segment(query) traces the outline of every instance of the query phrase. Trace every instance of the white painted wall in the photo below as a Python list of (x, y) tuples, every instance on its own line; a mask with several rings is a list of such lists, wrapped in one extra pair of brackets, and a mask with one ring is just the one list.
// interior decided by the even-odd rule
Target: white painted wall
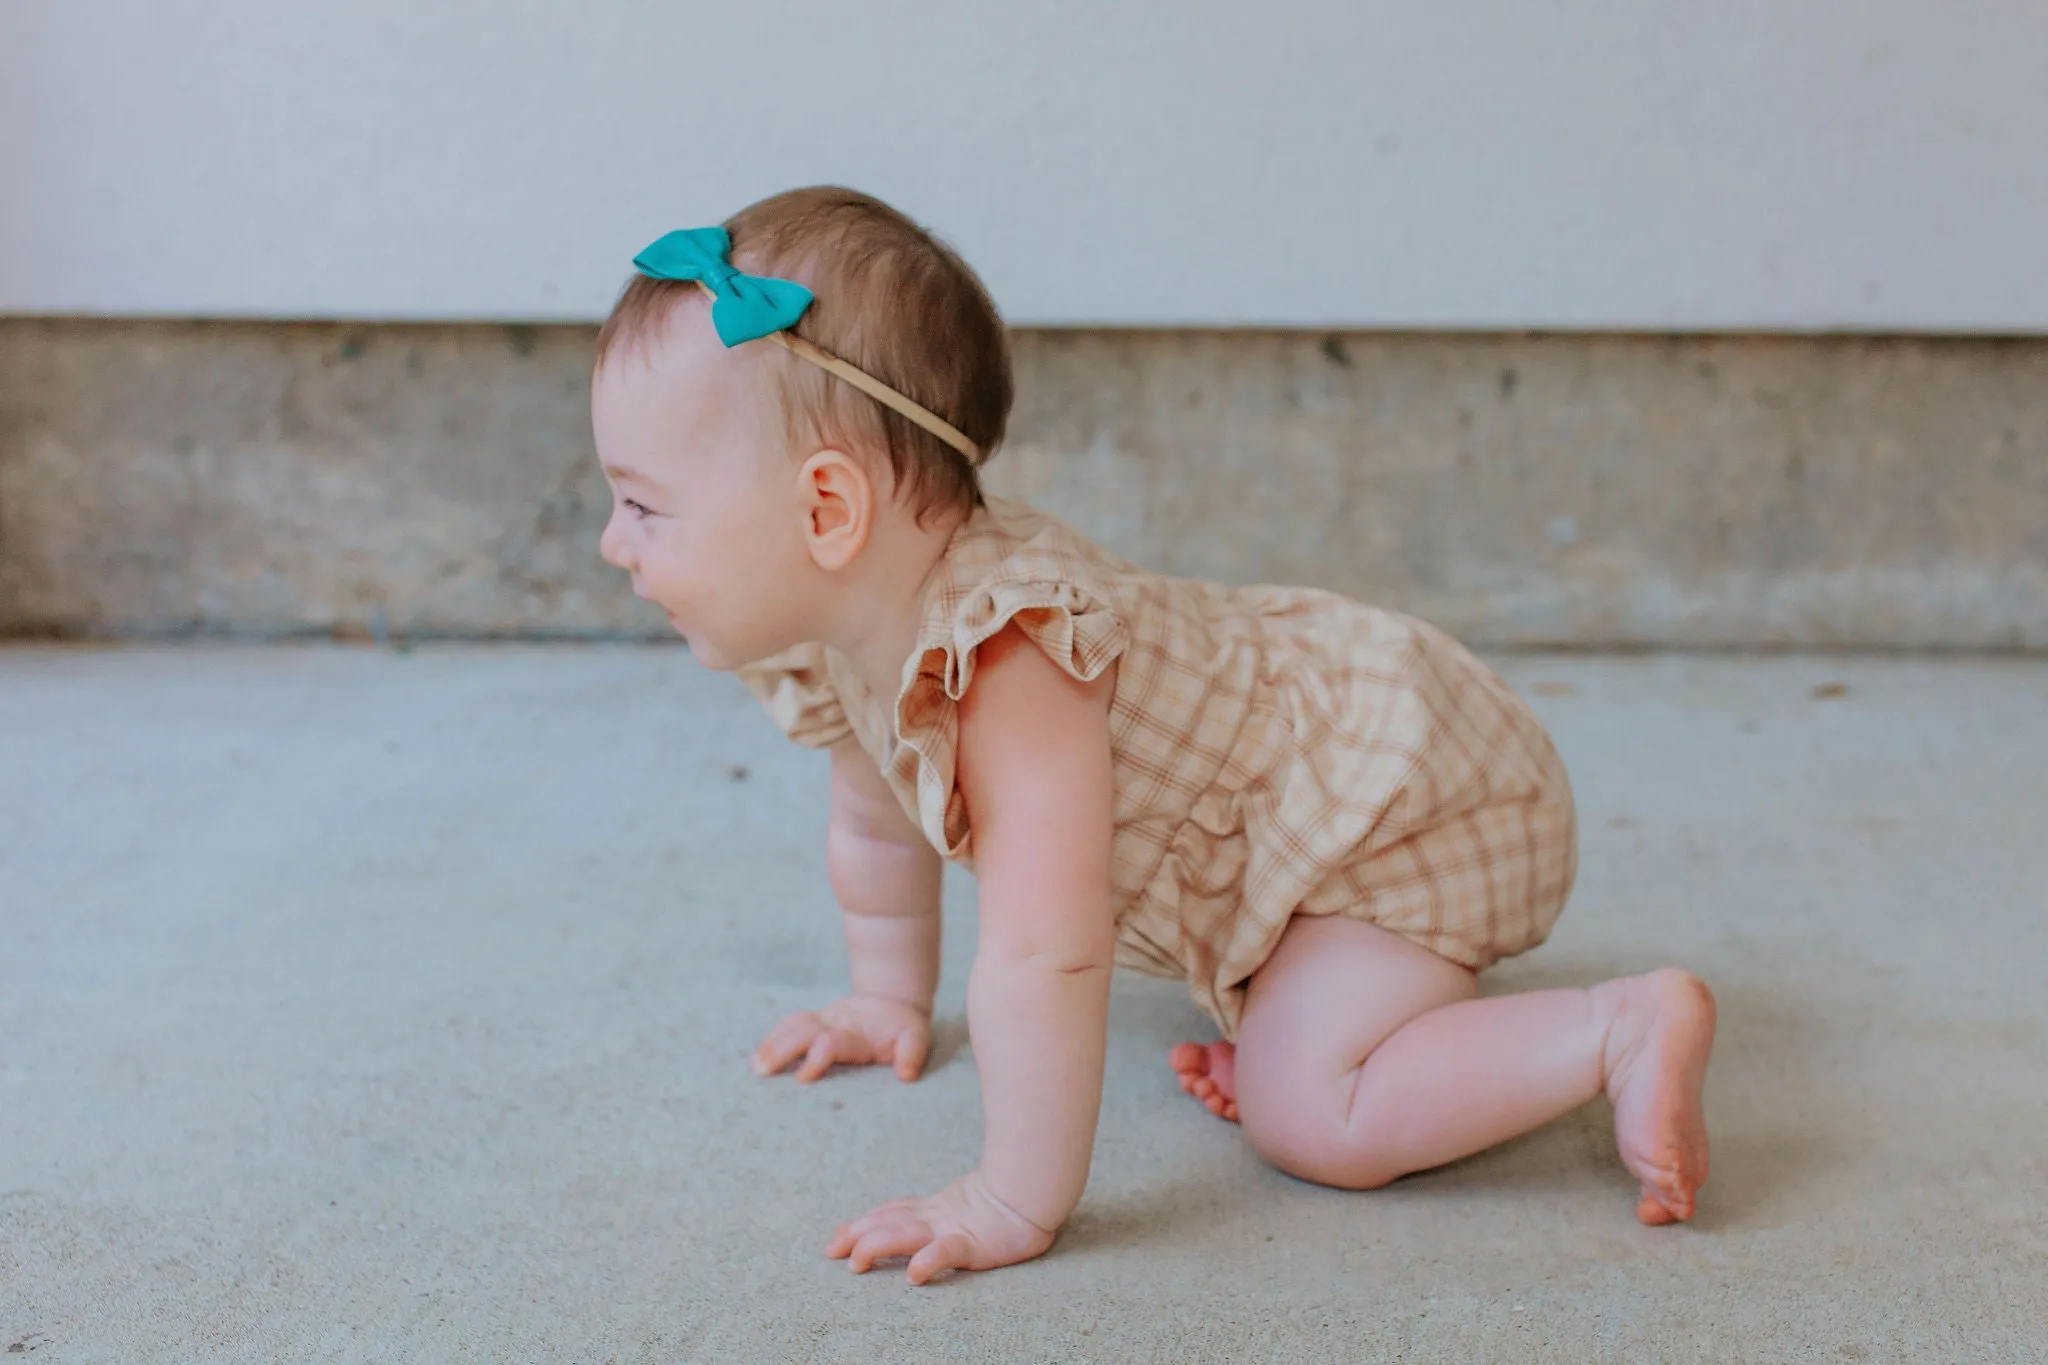
[(982, 269), (1011, 319), (1027, 324), (2048, 330), (2048, 0), (1264, 0), (865, 0), (497, 0), (0, 0), (0, 311), (394, 318), (594, 318), (606, 308), (638, 247), (668, 227), (705, 223), (777, 188), (828, 179), (870, 188), (934, 225)]

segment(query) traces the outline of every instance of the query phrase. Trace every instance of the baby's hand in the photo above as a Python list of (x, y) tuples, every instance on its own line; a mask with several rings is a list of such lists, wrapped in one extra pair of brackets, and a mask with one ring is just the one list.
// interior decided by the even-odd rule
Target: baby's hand
[(879, 1259), (909, 1255), (908, 1276), (911, 1283), (921, 1285), (947, 1269), (986, 1270), (1034, 1259), (1050, 1248), (1055, 1234), (1037, 1226), (994, 1197), (976, 1171), (932, 1196), (894, 1200), (839, 1228), (826, 1250), (829, 1257), (849, 1260), (852, 1271), (865, 1274)]
[(931, 1045), (931, 1024), (927, 1013), (903, 1002), (882, 996), (852, 995), (820, 1011), (805, 1011), (789, 1016), (773, 1028), (752, 1055), (751, 1064), (758, 1076), (777, 1075), (801, 1059), (795, 1079), (806, 1084), (823, 1076), (835, 1065), (892, 1065), (899, 1079), (908, 1082), (918, 1079)]

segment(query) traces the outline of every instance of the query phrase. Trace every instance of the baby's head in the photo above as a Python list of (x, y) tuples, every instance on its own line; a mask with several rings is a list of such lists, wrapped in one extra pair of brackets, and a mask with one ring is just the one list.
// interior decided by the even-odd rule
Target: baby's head
[(637, 275), (629, 282), (600, 333), (592, 393), (593, 427), (615, 505), (601, 543), (605, 559), (632, 574), (636, 592), (662, 605), (698, 656), (713, 667), (734, 668), (822, 636), (822, 613), (872, 547), (904, 529), (947, 529), (980, 504), (979, 464), (1002, 438), (1012, 399), (1010, 359), (1003, 325), (982, 283), (960, 258), (889, 206), (853, 190), (819, 188), (790, 191), (747, 208), (726, 223), (733, 265), (750, 275), (796, 281), (816, 296), (791, 333), (863, 371), (942, 419), (976, 448), (974, 457), (768, 337), (726, 348), (712, 327), (710, 301), (696, 283)]

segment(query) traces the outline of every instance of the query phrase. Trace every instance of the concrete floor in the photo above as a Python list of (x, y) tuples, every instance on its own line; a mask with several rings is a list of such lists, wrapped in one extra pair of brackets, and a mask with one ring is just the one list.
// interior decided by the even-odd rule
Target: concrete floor
[(1490, 977), (1495, 990), (1577, 982), (1678, 960), (1719, 989), (1725, 1027), (1711, 1082), (1715, 1172), (1696, 1226), (1640, 1229), (1599, 1107), (1480, 1158), (1364, 1197), (1303, 1186), (1269, 1171), (1173, 1087), (1162, 1054), (1202, 1023), (1177, 986), (1129, 978), (1119, 986), (1095, 1181), (1055, 1253), (1037, 1264), (912, 1292), (895, 1273), (856, 1279), (818, 1253), (833, 1221), (962, 1172), (977, 1156), (979, 1100), (959, 1007), (973, 920), (957, 896), (938, 1069), (917, 1087), (856, 1073), (808, 1089), (754, 1080), (742, 1056), (780, 1013), (833, 995), (843, 972), (817, 838), (824, 803), (819, 760), (784, 746), (738, 690), (669, 649), (423, 649), (411, 654), (340, 650), (0, 651), (0, 1350), (56, 1361), (488, 1360), (583, 1361), (2026, 1360), (2048, 1349), (2048, 664), (1898, 661), (1522, 658), (1506, 665), (1556, 726), (1586, 817), (1583, 883), (1552, 944)]

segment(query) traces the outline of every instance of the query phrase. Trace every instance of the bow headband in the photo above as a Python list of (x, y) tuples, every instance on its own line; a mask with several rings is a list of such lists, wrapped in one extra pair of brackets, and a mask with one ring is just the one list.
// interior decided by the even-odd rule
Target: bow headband
[(653, 278), (696, 283), (712, 300), (712, 323), (722, 343), (729, 347), (760, 338), (770, 339), (798, 357), (847, 382), (946, 443), (978, 466), (981, 456), (974, 442), (951, 424), (882, 381), (790, 331), (815, 299), (811, 291), (794, 281), (745, 274), (729, 264), (730, 236), (722, 227), (670, 231), (639, 253), (632, 262), (639, 272)]

